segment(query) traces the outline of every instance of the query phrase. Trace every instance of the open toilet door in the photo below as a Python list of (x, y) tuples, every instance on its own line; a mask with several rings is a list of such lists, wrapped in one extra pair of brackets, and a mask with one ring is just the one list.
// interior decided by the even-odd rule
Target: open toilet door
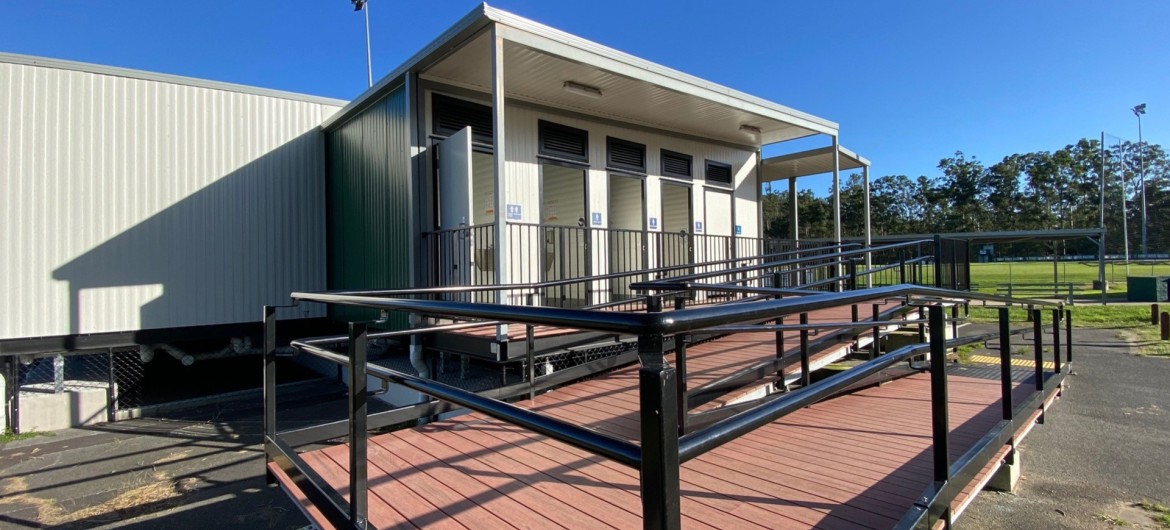
[(472, 269), (474, 265), (474, 250), (473, 232), (465, 228), (473, 224), (472, 217), (472, 144), (471, 127), (466, 127), (437, 144), (439, 172), (439, 229), (445, 232), (439, 250), (440, 277), (444, 286), (472, 285)]

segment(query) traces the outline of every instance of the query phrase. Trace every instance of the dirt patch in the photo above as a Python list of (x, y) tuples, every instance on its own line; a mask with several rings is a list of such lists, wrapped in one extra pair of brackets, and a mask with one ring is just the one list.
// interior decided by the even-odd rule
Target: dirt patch
[(58, 527), (82, 523), (88, 526), (131, 518), (141, 514), (179, 504), (181, 497), (191, 491), (197, 479), (171, 479), (166, 473), (155, 471), (139, 480), (129, 489), (102, 503), (73, 511), (68, 511), (53, 500), (39, 497), (27, 493), (29, 483), (22, 477), (14, 477), (0, 480), (0, 504), (24, 505), (35, 508), (37, 513), (36, 522), (45, 526)]

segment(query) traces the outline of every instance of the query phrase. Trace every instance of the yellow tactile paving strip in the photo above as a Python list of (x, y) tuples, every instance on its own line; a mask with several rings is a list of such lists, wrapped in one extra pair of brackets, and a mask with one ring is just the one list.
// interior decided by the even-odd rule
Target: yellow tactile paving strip
[[(1000, 364), (1000, 358), (997, 356), (975, 354), (969, 357), (971, 362), (987, 364)], [(1035, 368), (1034, 360), (1029, 358), (1018, 358), (1014, 356), (1011, 361), (1011, 366), (1018, 367)], [(1053, 361), (1045, 361), (1042, 366), (1046, 369), (1054, 370), (1055, 368)]]

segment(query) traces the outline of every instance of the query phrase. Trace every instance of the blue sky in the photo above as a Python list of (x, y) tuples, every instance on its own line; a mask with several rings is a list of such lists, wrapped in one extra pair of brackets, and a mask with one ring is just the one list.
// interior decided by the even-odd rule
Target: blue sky
[[(873, 175), (899, 174), (936, 176), (938, 160), (959, 150), (991, 164), (1009, 153), (1057, 149), (1082, 137), (1097, 138), (1101, 131), (1136, 140), (1136, 120), (1128, 108), (1145, 101), (1150, 107), (1142, 122), (1146, 141), (1167, 145), (1170, 108), (1170, 2), (1086, 1), (889, 2), (671, 1), (591, 0), (587, 2), (499, 0), (495, 6), (621, 50), (840, 123), (842, 144), (873, 160)], [(349, 99), (366, 87), (363, 19), (346, 0), (147, 2), (62, 0), (54, 2), (0, 2), (0, 51), (37, 55), (169, 73)], [(375, 78), (391, 70), (478, 4), (469, 0), (409, 2), (370, 0)], [(804, 180), (804, 185), (823, 195), (828, 185), (824, 178)], [(800, 143), (800, 149), (826, 144), (826, 139)]]

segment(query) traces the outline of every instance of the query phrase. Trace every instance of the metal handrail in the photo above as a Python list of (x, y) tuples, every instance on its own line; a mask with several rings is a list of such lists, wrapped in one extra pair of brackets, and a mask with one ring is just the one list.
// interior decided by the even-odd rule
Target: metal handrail
[[(893, 244), (877, 247), (864, 248), (856, 250), (849, 250), (828, 255), (803, 257), (791, 260), (761, 263), (744, 267), (740, 267), (711, 272), (707, 272), (656, 280), (652, 280), (631, 284), (630, 288), (637, 290), (654, 290), (658, 288), (654, 284), (661, 282), (665, 283), (707, 278), (782, 266), (796, 264), (818, 258), (830, 257), (836, 260), (867, 253), (898, 249), (932, 242), (932, 240), (919, 240), (910, 242)], [(781, 254), (802, 254), (819, 249), (836, 247), (817, 247), (817, 249), (789, 251)], [(756, 260), (772, 257), (772, 255), (758, 256), (749, 259)], [(821, 266), (831, 265), (835, 263), (826, 263)], [(839, 245), (843, 248), (847, 245)]]
[[(883, 298), (922, 296), (954, 300), (979, 300), (1036, 306), (1063, 307), (1063, 303), (1038, 300), (1008, 298), (1003, 296), (905, 284), (892, 286), (758, 301), (750, 304), (728, 304), (660, 313), (635, 313), (450, 301), (398, 299), (346, 294), (311, 292), (296, 292), (291, 295), (294, 300), (347, 305), (383, 310), (403, 310), (447, 317), (484, 318), (503, 322), (545, 325), (603, 332), (624, 332), (638, 334), (671, 334), (754, 320), (758, 321)], [(769, 288), (754, 288), (760, 294), (784, 295), (786, 290), (773, 290)]]
[[(629, 271), (569, 279), (522, 283), (486, 285), (468, 285), (404, 289), (364, 290), (360, 291), (344, 290), (315, 291), (314, 294), (326, 294), (341, 295), (358, 294), (366, 296), (403, 296), (441, 294), (456, 294), (461, 293), (543, 289), (578, 283), (598, 281), (633, 276), (642, 276), (671, 271), (696, 268), (797, 254), (805, 254), (853, 246), (857, 246), (856, 242), (838, 245), (782, 252), (766, 255), (691, 263), (634, 271)], [(824, 255), (803, 257), (802, 260), (824, 258)], [(721, 273), (715, 275), (735, 272), (736, 269), (723, 269)], [(837, 252), (827, 255), (838, 256)]]
[[(575, 447), (606, 457), (630, 467), (637, 468), (641, 461), (641, 448), (632, 443), (600, 434), (594, 431), (497, 400), (435, 381), (422, 378), (380, 366), (366, 363), (367, 374), (388, 382), (399, 384), (441, 400), (467, 408), (553, 438)], [(317, 346), (294, 340), (289, 346), (345, 366), (351, 364), (348, 357)]]
[[(685, 462), (780, 418), (833, 396), (859, 382), (869, 378), (888, 368), (929, 351), (932, 347), (928, 342), (905, 346), (859, 365), (852, 367), (846, 372), (783, 396), (765, 404), (745, 411), (725, 419), (698, 431), (679, 437), (679, 462)], [(999, 332), (951, 339), (945, 341), (945, 348), (949, 349), (989, 340), (1000, 336)], [(1026, 333), (1030, 328), (1020, 328), (1012, 331), (1010, 335)]]

